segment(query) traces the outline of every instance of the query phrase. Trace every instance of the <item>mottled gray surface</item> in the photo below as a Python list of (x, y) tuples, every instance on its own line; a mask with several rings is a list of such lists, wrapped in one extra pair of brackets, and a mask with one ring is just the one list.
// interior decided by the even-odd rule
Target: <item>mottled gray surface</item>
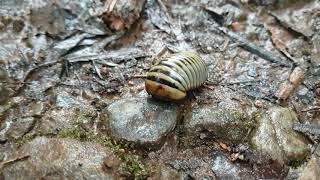
[(17, 139), (25, 134), (30, 131), (30, 129), (34, 126), (36, 119), (32, 117), (28, 117), (24, 118), (14, 119), (7, 121), (8, 123), (9, 121), (7, 129), (8, 127), (8, 129), (5, 134), (7, 139)]
[(217, 152), (216, 152), (214, 153), (213, 154), (212, 163), (212, 167), (211, 169), (216, 175), (219, 179), (253, 179), (255, 178), (251, 175), (250, 174), (250, 170), (247, 169), (242, 167), (238, 164), (231, 162), (226, 156), (221, 153)]
[(112, 135), (117, 138), (144, 144), (145, 143), (157, 143), (172, 130), (175, 126), (177, 122), (178, 114), (178, 106), (168, 103), (156, 101), (151, 99), (143, 98), (128, 98), (126, 99), (122, 99), (115, 102), (108, 106), (107, 110), (108, 116), (108, 122)]
[(199, 139), (200, 133), (204, 133), (207, 138), (204, 138), (203, 141), (208, 141), (208, 139), (220, 140), (224, 142), (231, 142), (237, 144), (248, 141), (245, 138), (250, 130), (254, 124), (250, 117), (243, 110), (239, 109), (224, 107), (213, 107), (211, 104), (206, 106), (202, 107), (192, 110), (192, 115), (190, 119), (185, 119), (185, 126), (187, 134), (188, 140), (195, 139)]
[(168, 179), (177, 180), (185, 180), (186, 176), (186, 175), (173, 169), (169, 168), (165, 166), (159, 166), (155, 171), (150, 178), (150, 180), (170, 180)]
[(270, 107), (267, 111), (263, 113), (259, 116), (257, 118), (258, 125), (251, 140), (253, 148), (262, 154), (271, 156), (272, 158), (281, 162), (298, 161), (304, 159), (308, 155), (310, 151), (308, 147), (308, 142), (305, 137), (300, 134), (292, 129), (293, 123), (298, 122), (297, 114), (291, 110), (287, 108), (279, 107)]
[(104, 157), (112, 155), (111, 151), (109, 149), (105, 148), (100, 145), (92, 143), (82, 143), (76, 140), (60, 139), (52, 139), (41, 137), (35, 139), (31, 142), (26, 144), (18, 150), (13, 151), (4, 152), (5, 156), (4, 162), (23, 157), (26, 157), (13, 163), (1, 164), (2, 172), (1, 176), (5, 179), (39, 179), (43, 178), (48, 179), (59, 179), (63, 178), (74, 179), (113, 179), (114, 172), (104, 172), (102, 168), (103, 160)]

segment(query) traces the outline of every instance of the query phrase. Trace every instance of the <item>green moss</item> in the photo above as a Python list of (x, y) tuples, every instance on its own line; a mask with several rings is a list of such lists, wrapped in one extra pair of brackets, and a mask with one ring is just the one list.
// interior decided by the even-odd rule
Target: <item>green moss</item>
[(303, 55), (307, 56), (311, 55), (311, 51), (309, 47), (305, 47), (307, 48), (302, 48), (301, 51)]
[(149, 171), (147, 168), (136, 156), (125, 155), (121, 157), (122, 162), (121, 166), (123, 169), (124, 170), (129, 172), (133, 175), (135, 179), (146, 179), (149, 175), (150, 172)]
[(115, 141), (110, 139), (108, 136), (90, 131), (86, 130), (82, 128), (81, 123), (70, 128), (60, 130), (57, 134), (44, 134), (39, 132), (37, 133), (29, 133), (13, 141), (19, 146), (21, 146), (26, 143), (34, 139), (39, 136), (40, 136), (75, 139), (81, 141), (98, 143), (105, 147), (110, 148), (114, 154), (118, 156), (121, 161), (120, 169), (119, 170), (123, 172), (127, 172), (131, 174), (132, 178), (137, 179), (145, 179), (149, 176), (150, 172), (149, 170), (137, 156), (132, 155), (125, 151), (125, 144), (120, 144)]
[(15, 140), (15, 144), (19, 147), (26, 143), (31, 141), (32, 140), (36, 137), (38, 136), (35, 134), (25, 134), (25, 135)]
[(83, 129), (79, 127), (72, 127), (74, 128), (65, 129), (60, 131), (57, 136), (59, 138), (69, 138), (78, 140), (82, 141), (86, 141), (98, 143), (105, 147), (107, 147), (111, 149), (115, 155), (117, 155), (121, 161), (121, 166), (120, 164), (121, 171), (129, 172), (135, 179), (146, 179), (149, 175), (149, 170), (142, 162), (137, 156), (134, 156), (127, 153), (124, 149), (124, 145), (120, 144), (119, 145), (116, 141), (112, 141), (108, 136), (99, 134), (96, 134), (92, 132), (88, 132)]
[(11, 139), (10, 141), (14, 142), (18, 147), (20, 147), (26, 143), (31, 141), (37, 137), (43, 136), (47, 137), (51, 137), (55, 136), (51, 133), (28, 133), (16, 139)]
[(76, 126), (71, 128), (65, 129), (64, 129), (58, 132), (57, 137), (60, 138), (66, 138), (75, 139), (81, 141), (93, 141), (93, 139), (97, 136), (93, 134), (95, 133), (85, 131), (85, 130)]
[(239, 111), (231, 111), (230, 116), (231, 114), (232, 119), (245, 119), (245, 115), (241, 112)]

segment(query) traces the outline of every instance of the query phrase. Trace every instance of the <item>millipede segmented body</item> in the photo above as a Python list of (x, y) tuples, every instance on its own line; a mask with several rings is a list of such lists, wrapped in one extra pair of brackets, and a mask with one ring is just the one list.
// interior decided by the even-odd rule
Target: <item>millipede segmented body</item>
[(179, 52), (181, 53), (174, 54), (168, 57), (163, 59), (160, 63), (152, 67), (147, 74), (145, 82), (146, 91), (155, 97), (160, 98), (166, 100), (178, 100), (182, 99), (186, 96), (186, 92), (190, 90), (194, 89), (202, 85), (206, 81), (208, 72), (207, 73), (207, 68), (205, 63), (200, 56), (195, 53), (191, 52)]

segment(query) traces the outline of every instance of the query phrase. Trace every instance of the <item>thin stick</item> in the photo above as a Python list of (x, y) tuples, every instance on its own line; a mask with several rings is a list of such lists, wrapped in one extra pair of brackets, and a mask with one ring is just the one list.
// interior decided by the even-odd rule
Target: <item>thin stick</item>
[(310, 112), (320, 111), (320, 107), (314, 107), (312, 108), (303, 110), (300, 112), (309, 112), (312, 111)]
[(100, 71), (97, 66), (94, 60), (92, 60), (92, 63), (95, 71), (100, 79), (103, 80), (104, 79), (101, 74)]
[(220, 26), (216, 26), (217, 31), (218, 30), (227, 36), (233, 41), (237, 43), (239, 43), (238, 46), (264, 59), (273, 63), (276, 63), (282, 66), (286, 67), (290, 67), (291, 66), (283, 62), (284, 60), (268, 51), (264, 49), (259, 47), (243, 38), (239, 35), (238, 34), (231, 31), (226, 28)]
[(0, 172), (6, 165), (10, 164), (15, 163), (15, 162), (24, 160), (30, 157), (30, 155), (23, 155), (25, 156), (21, 156), (13, 159), (10, 159), (1, 163), (0, 166)]
[(316, 125), (309, 124), (305, 124), (295, 123), (292, 128), (293, 130), (298, 131), (303, 133), (307, 133), (315, 135), (320, 135), (320, 126)]
[(130, 78), (146, 78), (148, 76), (146, 75), (131, 75)]
[(0, 83), (9, 84), (33, 84), (29, 82), (10, 82), (4, 81), (0, 81)]

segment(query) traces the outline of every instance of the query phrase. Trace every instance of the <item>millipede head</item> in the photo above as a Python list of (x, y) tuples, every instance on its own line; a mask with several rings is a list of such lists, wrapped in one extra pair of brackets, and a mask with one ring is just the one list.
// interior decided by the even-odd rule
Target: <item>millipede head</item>
[(147, 93), (159, 99), (173, 101), (177, 101), (182, 99), (185, 98), (186, 94), (186, 92), (184, 92), (175, 88), (150, 80), (146, 79), (145, 82), (145, 86)]

